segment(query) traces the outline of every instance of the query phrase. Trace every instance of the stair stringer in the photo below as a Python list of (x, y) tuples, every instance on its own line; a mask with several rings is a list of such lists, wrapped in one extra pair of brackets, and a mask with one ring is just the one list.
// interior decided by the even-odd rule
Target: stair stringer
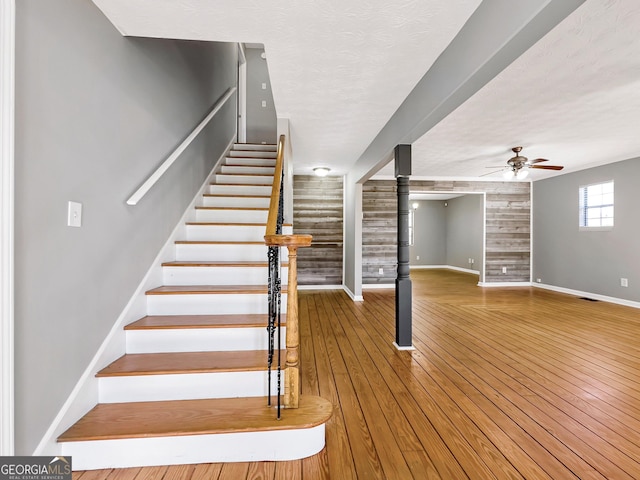
[(58, 437), (99, 402), (99, 379), (95, 376), (100, 370), (124, 354), (126, 350), (126, 334), (123, 327), (145, 315), (147, 311), (147, 300), (146, 291), (163, 283), (163, 274), (162, 263), (175, 259), (175, 242), (185, 237), (186, 223), (194, 218), (196, 206), (210, 186), (236, 141), (235, 133), (189, 204), (145, 275), (90, 362), (32, 454), (33, 456), (48, 455), (55, 456), (62, 455), (62, 445), (56, 441)]

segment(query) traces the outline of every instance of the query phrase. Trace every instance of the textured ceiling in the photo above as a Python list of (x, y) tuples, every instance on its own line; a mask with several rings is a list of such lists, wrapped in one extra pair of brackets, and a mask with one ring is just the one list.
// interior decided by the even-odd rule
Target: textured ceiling
[[(637, 29), (640, 24), (640, 3), (636, 0), (587, 0), (584, 4), (465, 103), (413, 144), (413, 176), (459, 176), (472, 177), (493, 172), (485, 166), (503, 164), (513, 155), (509, 148), (520, 145), (524, 147), (523, 154), (529, 158), (547, 158), (550, 164), (565, 165), (563, 173), (640, 156), (640, 36)], [(559, 173), (534, 169), (531, 176), (534, 181)], [(378, 177), (393, 175), (393, 167), (389, 165), (377, 173)], [(488, 179), (500, 179), (500, 171), (496, 170)]]
[(296, 172), (310, 173), (313, 166), (330, 165), (334, 173), (344, 174), (362, 153), (413, 88), (479, 5), (481, 0), (327, 0), (304, 2), (292, 0), (93, 0), (124, 35), (257, 43), (265, 45), (275, 104), (279, 116), (290, 118)]
[[(374, 139), (383, 126), (475, 10), (481, 0), (327, 0), (311, 2), (288, 0), (93, 0), (125, 35), (258, 43), (265, 45), (278, 115), (290, 118), (297, 173), (310, 173), (312, 166), (329, 165), (335, 174), (344, 174)], [(589, 0), (413, 145), (413, 177), (477, 177), (491, 171), (485, 166), (506, 164), (512, 146), (523, 146), (527, 158), (543, 157), (566, 167), (562, 173), (640, 156), (640, 34), (640, 2), (636, 0)], [(536, 170), (530, 176), (535, 180), (560, 173)], [(378, 172), (378, 177), (393, 175), (391, 165)], [(484, 179), (501, 178), (498, 170)]]

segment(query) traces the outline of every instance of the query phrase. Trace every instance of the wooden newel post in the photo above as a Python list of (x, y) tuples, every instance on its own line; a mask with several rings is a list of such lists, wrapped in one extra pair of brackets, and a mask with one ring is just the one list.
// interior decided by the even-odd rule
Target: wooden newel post
[(284, 246), (288, 247), (288, 271), (286, 329), (286, 360), (284, 376), (284, 392), (283, 403), (286, 408), (298, 408), (300, 392), (300, 379), (299, 370), (300, 356), (299, 347), (300, 343), (299, 334), (298, 307), (297, 282), (297, 248), (310, 246), (312, 239), (311, 235), (266, 235), (265, 240), (266, 245)]

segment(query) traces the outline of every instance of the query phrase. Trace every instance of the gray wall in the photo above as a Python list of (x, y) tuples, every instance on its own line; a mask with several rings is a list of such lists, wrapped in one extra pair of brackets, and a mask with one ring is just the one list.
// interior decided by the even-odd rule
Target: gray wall
[[(468, 269), (481, 270), (482, 264), (483, 232), (483, 195), (473, 194), (459, 197), (445, 201), (439, 200), (411, 200), (410, 204), (418, 203), (418, 207), (415, 211), (415, 243), (411, 248), (411, 265), (445, 265)], [(476, 260), (473, 265), (469, 264), (469, 258)]]
[[(446, 265), (481, 271), (482, 267), (483, 232), (483, 221), (484, 217), (483, 206), (483, 196), (478, 194), (461, 196), (447, 201), (446, 230)], [(469, 263), (469, 257), (476, 261), (473, 265)]]
[[(247, 72), (247, 108), (246, 115), (247, 143), (261, 143), (276, 144), (277, 124), (276, 114), (268, 69), (267, 60), (260, 58), (265, 49), (251, 48), (246, 48)], [(262, 107), (262, 101), (266, 101), (266, 107)], [(267, 85), (265, 89), (261, 88), (263, 83)]]
[[(640, 225), (638, 210), (640, 203), (640, 190), (637, 185), (640, 174), (640, 159), (632, 159), (535, 182), (533, 190), (533, 280), (539, 279), (545, 284), (629, 300), (640, 301)], [(578, 190), (581, 185), (614, 180), (614, 228), (608, 231), (578, 231)], [(629, 286), (625, 288), (620, 285), (620, 277), (627, 278)]]
[(446, 226), (446, 215), (447, 211), (442, 201), (428, 200), (420, 200), (422, 201), (410, 200), (410, 207), (414, 203), (418, 203), (418, 208), (414, 210), (414, 226), (415, 230), (414, 237), (414, 245), (410, 247), (410, 265), (444, 265), (446, 262), (447, 241)]
[(298, 284), (303, 285), (343, 285), (343, 178), (334, 176), (321, 177), (304, 175), (295, 175), (293, 183), (293, 233), (298, 234), (309, 234), (313, 236), (311, 247), (299, 249), (297, 262)]
[[(122, 37), (90, 0), (16, 1), (16, 127), (15, 240), (16, 454), (31, 454), (136, 288), (211, 168), (235, 134), (236, 104), (233, 98), (156, 186), (135, 208), (124, 202), (205, 115), (224, 91), (237, 83), (237, 53), (236, 44), (212, 44)], [(66, 210), (69, 199), (83, 203), (83, 227), (66, 227)]]

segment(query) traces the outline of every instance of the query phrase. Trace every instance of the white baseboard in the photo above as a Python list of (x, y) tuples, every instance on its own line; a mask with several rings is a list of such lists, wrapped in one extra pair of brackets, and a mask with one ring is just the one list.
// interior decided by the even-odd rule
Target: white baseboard
[(45, 455), (62, 455), (62, 448), (56, 441), (58, 436), (98, 403), (98, 381), (94, 376), (100, 369), (114, 361), (125, 353), (126, 340), (124, 326), (146, 315), (147, 309), (145, 292), (150, 289), (162, 284), (162, 263), (173, 260), (175, 255), (175, 241), (184, 236), (185, 224), (193, 214), (196, 203), (202, 196), (208, 187), (215, 172), (235, 142), (235, 134), (205, 180), (157, 256), (152, 263), (150, 268), (109, 332), (93, 358), (83, 373), (66, 401), (49, 427), (33, 453), (34, 456)]
[(361, 302), (365, 300), (364, 299), (362, 295), (356, 295), (345, 285), (342, 286), (343, 289), (352, 300), (353, 301)]
[(343, 286), (341, 285), (298, 285), (298, 290), (343, 290)]
[(477, 286), (484, 287), (529, 287), (532, 285), (531, 282), (478, 282)]
[(632, 301), (615, 297), (613, 297), (582, 291), (576, 290), (550, 285), (538, 283), (532, 283), (532, 286), (561, 293), (573, 295), (579, 297), (584, 297), (610, 303), (636, 308), (640, 308), (640, 302)]
[(473, 270), (455, 266), (447, 265), (411, 265), (410, 268), (411, 270), (430, 269), (444, 269), (457, 271), (467, 273), (479, 275), (480, 274), (479, 270)]
[(411, 351), (416, 349), (413, 345), (409, 346), (399, 346), (394, 340), (393, 344), (396, 349), (400, 351)]

